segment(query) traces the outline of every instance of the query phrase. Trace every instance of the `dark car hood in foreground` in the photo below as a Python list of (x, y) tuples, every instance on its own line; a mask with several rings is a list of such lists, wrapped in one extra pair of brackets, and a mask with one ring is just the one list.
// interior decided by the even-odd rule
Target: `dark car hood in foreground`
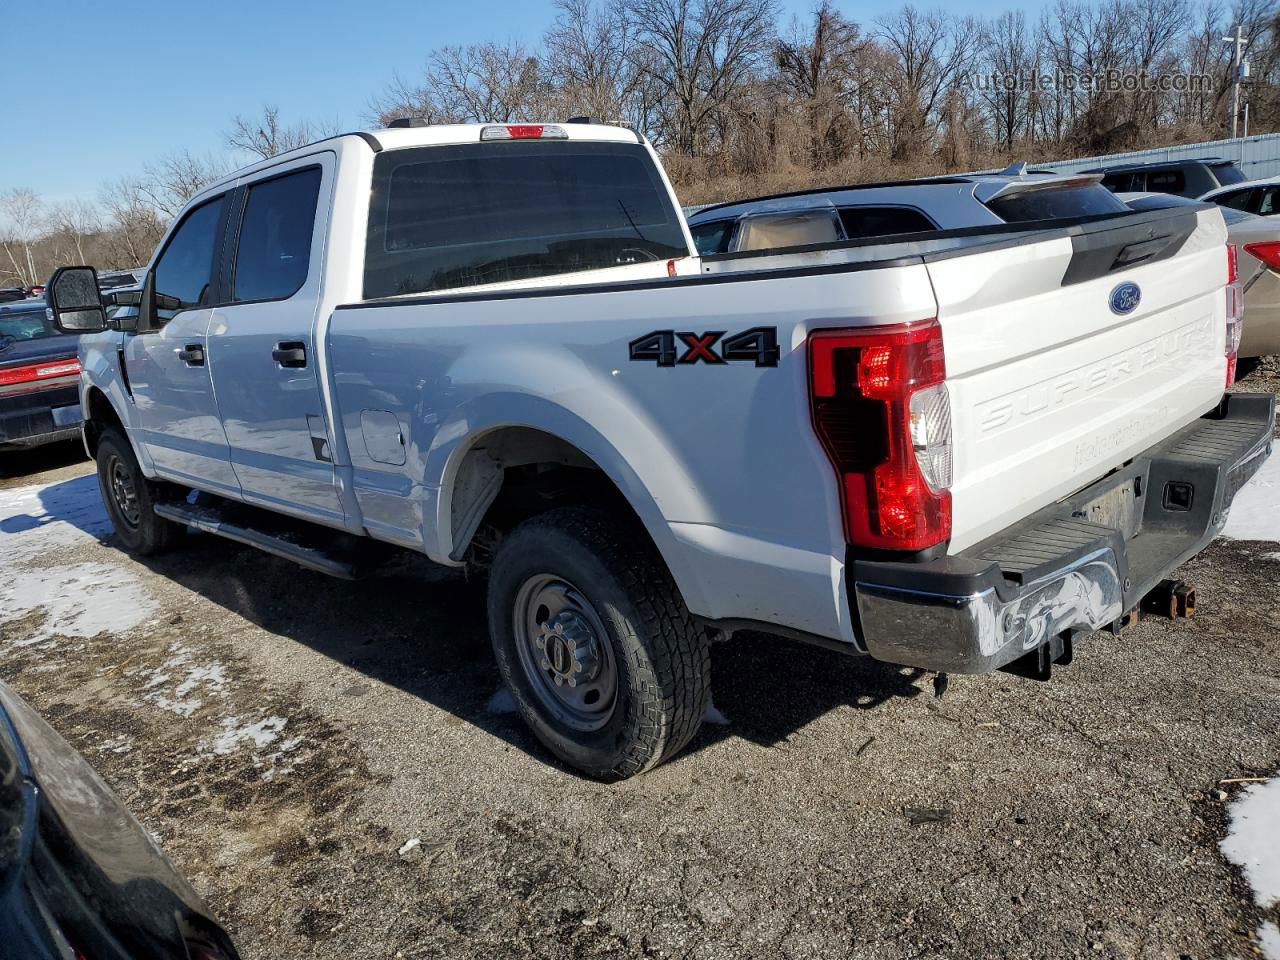
[(234, 946), (189, 884), (177, 872), (86, 761), (0, 681), (0, 958), (37, 960), (69, 958), (68, 942), (88, 960), (238, 960)]

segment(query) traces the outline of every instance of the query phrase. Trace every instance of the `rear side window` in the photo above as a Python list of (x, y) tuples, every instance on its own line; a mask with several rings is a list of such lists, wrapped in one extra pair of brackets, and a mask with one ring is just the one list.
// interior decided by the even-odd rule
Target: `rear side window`
[(932, 231), (937, 229), (936, 225), (920, 212), (905, 207), (848, 207), (840, 209), (840, 216), (845, 232), (849, 239), (867, 238), (899, 234)]
[(215, 248), (226, 196), (221, 196), (196, 208), (188, 214), (171, 237), (155, 268), (155, 287), (158, 317), (164, 321), (180, 310), (211, 302)]
[(60, 331), (47, 317), (43, 306), (37, 311), (0, 311), (0, 350), (13, 341), (25, 341), (42, 339), (60, 335)]
[(1181, 193), (1186, 189), (1186, 180), (1182, 170), (1164, 170), (1162, 171), (1152, 171), (1147, 174), (1147, 190), (1152, 192)]
[(826, 209), (772, 213), (745, 216), (741, 221), (735, 246), (738, 251), (769, 250), (836, 242), (846, 238), (836, 210), (832, 207)]
[(698, 254), (703, 256), (727, 253), (731, 240), (736, 220), (720, 220), (690, 226), (690, 231)]
[(1243, 172), (1233, 163), (1211, 165), (1210, 168), (1221, 186), (1226, 186), (1238, 183), (1244, 182), (1246, 178)]
[(1280, 191), (1273, 187), (1268, 187), (1258, 191), (1261, 195), (1256, 203), (1250, 209), (1262, 216), (1270, 216), (1280, 212)]
[(238, 301), (256, 301), (288, 298), (299, 290), (307, 278), (321, 176), (321, 168), (313, 167), (251, 185), (248, 190), (236, 254), (232, 299)]
[(678, 214), (648, 152), (639, 144), (560, 141), (518, 141), (384, 151), (375, 160), (367, 242), (364, 295), (373, 298), (511, 281), (688, 256), (689, 251)]
[(1091, 183), (1083, 185), (1043, 188), (1020, 192), (987, 201), (988, 208), (1006, 222), (1026, 222), (1039, 220), (1079, 218), (1129, 212), (1126, 205), (1100, 184)]

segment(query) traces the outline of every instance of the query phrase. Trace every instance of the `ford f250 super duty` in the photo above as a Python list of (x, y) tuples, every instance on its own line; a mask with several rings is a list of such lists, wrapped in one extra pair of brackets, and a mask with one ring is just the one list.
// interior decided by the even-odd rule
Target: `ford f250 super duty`
[[(1234, 495), (1271, 451), (1273, 397), (1229, 394), (1240, 300), (1220, 214), (1210, 206), (1139, 213), (1091, 196), (1080, 217), (698, 258), (659, 160), (644, 139), (621, 127), (573, 124), (405, 127), (335, 137), (256, 164), (200, 192), (168, 231), (137, 290), (107, 294), (110, 322), (90, 268), (66, 268), (53, 277), (48, 308), (65, 330), (80, 332), (85, 439), (119, 543), (142, 555), (171, 546), (185, 527), (226, 536), (334, 575), (349, 577), (390, 545), (488, 575), (488, 620), (498, 668), (524, 718), (553, 753), (591, 776), (618, 778), (641, 772), (678, 751), (697, 730), (709, 697), (709, 643), (751, 628), (932, 671), (1048, 673), (1082, 633), (1118, 626), (1219, 530)], [(983, 202), (1048, 189), (1099, 190), (1097, 183), (1022, 175), (973, 181)]]

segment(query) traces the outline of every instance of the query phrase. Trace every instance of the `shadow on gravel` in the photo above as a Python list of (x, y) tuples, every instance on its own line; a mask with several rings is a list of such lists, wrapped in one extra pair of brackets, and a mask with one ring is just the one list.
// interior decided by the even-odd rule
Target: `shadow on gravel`
[[(333, 579), (213, 536), (191, 534), (189, 543), (164, 556), (140, 559), (154, 572), (197, 593), (264, 630), (302, 644), (381, 683), (392, 685), (545, 761), (555, 763), (515, 714), (490, 708), (500, 684), (489, 646), (483, 583), (469, 583), (461, 573), (406, 552), (376, 575), (354, 582)], [(766, 747), (778, 744), (815, 719), (842, 705), (870, 710), (895, 697), (917, 697), (920, 671), (901, 670), (866, 658), (849, 657), (764, 634), (745, 633), (712, 648), (713, 700), (729, 724), (705, 724), (686, 754), (735, 735)], [(110, 530), (97, 491), (96, 477), (87, 476), (52, 485), (39, 494), (46, 516), (10, 518), (25, 526), (64, 521), (100, 538)], [(333, 692), (348, 710), (359, 710), (368, 687), (358, 682)]]
[(87, 459), (83, 445), (79, 439), (72, 439), (30, 448), (18, 447), (0, 448), (0, 479), (13, 481), (46, 471), (71, 465)]

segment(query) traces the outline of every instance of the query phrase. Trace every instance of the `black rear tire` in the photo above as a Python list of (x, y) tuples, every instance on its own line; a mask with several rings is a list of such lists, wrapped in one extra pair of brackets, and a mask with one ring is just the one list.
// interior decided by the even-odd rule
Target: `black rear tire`
[[(635, 522), (598, 508), (558, 508), (524, 522), (502, 541), (493, 559), (488, 588), (488, 619), (498, 668), (522, 715), (540, 741), (561, 760), (591, 777), (613, 781), (641, 773), (674, 756), (698, 732), (710, 695), (709, 644), (704, 632), (694, 623), (666, 567)], [(608, 674), (612, 682), (598, 684), (605, 700), (577, 710), (562, 703), (571, 675), (591, 693), (583, 679)], [(538, 618), (548, 607), (528, 598), (531, 587), (548, 584), (574, 599), (557, 616)], [(582, 673), (577, 653), (567, 653), (562, 639), (573, 634), (587, 668)], [(530, 636), (533, 624), (541, 624), (541, 640)], [(560, 631), (544, 629), (554, 620), (559, 622)], [(565, 682), (559, 686), (547, 681), (558, 676)]]
[(97, 471), (101, 495), (116, 535), (127, 552), (141, 556), (153, 555), (171, 547), (182, 530), (180, 526), (155, 514), (154, 507), (156, 503), (179, 494), (179, 490), (168, 484), (148, 480), (143, 474), (130, 444), (125, 436), (115, 428), (105, 428), (99, 436), (96, 455)]

